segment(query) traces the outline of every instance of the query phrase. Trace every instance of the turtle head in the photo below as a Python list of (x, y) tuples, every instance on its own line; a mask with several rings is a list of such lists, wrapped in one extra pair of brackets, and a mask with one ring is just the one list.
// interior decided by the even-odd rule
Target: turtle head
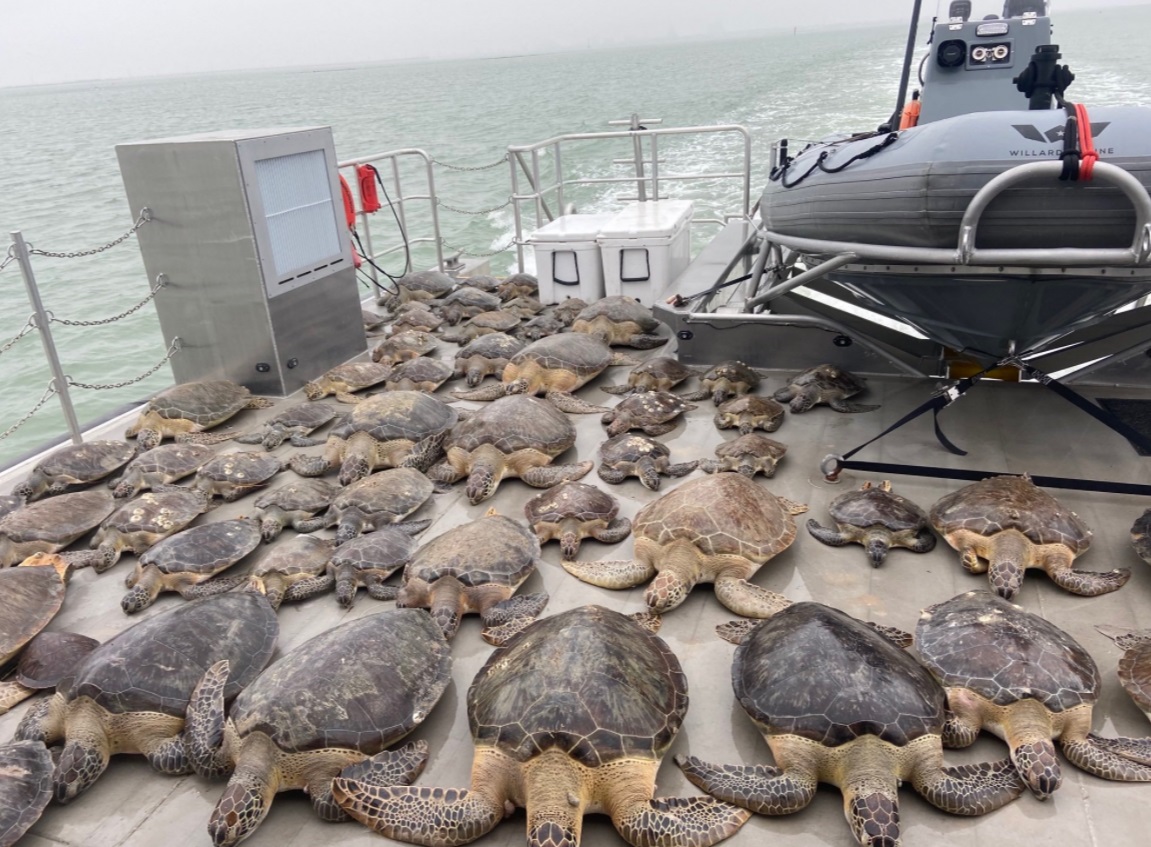
[(473, 463), (472, 469), (467, 480), (465, 491), (470, 503), (475, 505), (491, 497), (495, 492), (502, 478), (502, 470), (494, 462), (481, 459)]
[(270, 543), (281, 534), (284, 526), (284, 521), (278, 516), (273, 516), (265, 514), (260, 523), (261, 533), (264, 542)]
[(113, 488), (113, 496), (117, 499), (127, 499), (132, 497), (141, 489), (141, 479), (133, 472), (125, 475), (116, 481)]
[(859, 844), (869, 847), (897, 847), (900, 843), (900, 823), (897, 798), (892, 795), (877, 792), (869, 795), (856, 795), (849, 798), (845, 797), (845, 811), (850, 824)]
[(139, 579), (129, 592), (125, 594), (121, 601), (121, 607), (125, 614), (134, 614), (151, 605), (158, 595), (162, 586), (158, 574), (154, 568), (148, 568), (149, 573)]
[(89, 788), (106, 769), (110, 758), (110, 752), (106, 737), (101, 733), (85, 733), (78, 738), (71, 738), (65, 746), (56, 767), (53, 779), (53, 790), (56, 801), (62, 804), (69, 803)]
[(304, 395), (310, 400), (317, 400), (325, 396), (326, 392), (324, 388), (317, 382), (307, 382), (303, 387)]
[(890, 540), (885, 532), (881, 531), (873, 531), (868, 533), (865, 545), (869, 559), (873, 567), (877, 568), (882, 565), (890, 548)]
[(34, 500), (47, 490), (48, 486), (47, 482), (43, 474), (39, 469), (35, 469), (27, 479), (13, 488), (11, 493), (27, 502)]
[(1055, 751), (1054, 745), (1050, 739), (1042, 738), (1019, 744), (1011, 748), (1010, 755), (1017, 772), (1037, 799), (1045, 800), (1058, 789), (1061, 783), (1061, 767)]
[(359, 536), (363, 531), (363, 517), (354, 509), (345, 513), (341, 518), (336, 532), (335, 539), (337, 544), (342, 544), (351, 540)]
[(140, 453), (145, 452), (154, 448), (160, 444), (162, 440), (162, 434), (158, 429), (151, 427), (140, 429), (137, 435), (137, 448)]
[(519, 378), (504, 384), (504, 391), (506, 395), (522, 394), (527, 393), (529, 386), (528, 380), (523, 378)]
[(238, 843), (250, 835), (263, 820), (269, 811), (276, 789), (269, 780), (246, 768), (235, 773), (212, 813), (208, 825), (208, 830), (216, 847), (229, 847)]

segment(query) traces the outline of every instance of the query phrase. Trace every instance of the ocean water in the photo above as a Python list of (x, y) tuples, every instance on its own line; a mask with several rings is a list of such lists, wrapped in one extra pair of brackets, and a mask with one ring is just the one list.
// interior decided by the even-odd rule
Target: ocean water
[[(778, 138), (810, 139), (832, 132), (874, 129), (893, 109), (906, 30), (900, 25), (857, 30), (802, 31), (745, 39), (481, 60), (241, 73), (0, 89), (0, 221), (6, 231), (20, 230), (35, 248), (59, 252), (89, 249), (111, 241), (130, 227), (137, 210), (128, 209), (114, 150), (116, 143), (231, 128), (331, 125), (341, 160), (406, 147), (422, 148), (442, 162), (473, 166), (498, 161), (510, 145), (533, 143), (562, 133), (606, 130), (608, 121), (636, 112), (670, 126), (740, 124), (753, 134), (753, 198), (767, 179), (769, 145)], [(1151, 105), (1145, 33), (1151, 29), (1151, 5), (1070, 13), (1057, 18), (1057, 40), (1078, 78), (1069, 93), (1084, 103)], [(90, 320), (119, 314), (139, 302), (150, 289), (134, 239), (96, 256), (77, 259), (34, 258), (34, 268), (46, 307), (59, 318)], [(166, 348), (151, 304), (113, 324), (86, 329), (52, 324), (66, 374), (83, 383), (130, 381), (160, 361)], [(51, 378), (39, 341), (32, 333), (1, 355), (0, 434), (37, 404)], [(437, 168), (437, 191), (446, 205), (484, 211), (505, 202), (511, 190), (506, 166), (478, 172)], [(440, 210), (442, 234), (450, 248), (486, 254), (507, 244), (514, 230), (511, 210), (506, 208), (475, 216)], [(81, 422), (142, 399), (172, 382), (167, 366), (141, 382), (117, 390), (72, 390)], [(67, 430), (55, 398), (0, 444), (1, 465)], [(675, 171), (736, 169), (738, 149), (686, 141), (660, 146)], [(20, 332), (31, 312), (18, 268), (12, 263), (0, 275), (0, 347)], [(699, 212), (717, 217), (739, 209), (738, 187), (732, 182), (669, 184), (670, 193), (695, 200)], [(565, 173), (583, 176), (626, 176), (627, 166), (612, 166), (602, 147), (565, 150)], [(624, 189), (599, 187), (569, 197), (583, 212), (611, 208)], [(515, 253), (503, 252), (492, 259), (495, 271), (507, 271)], [(418, 268), (432, 263), (430, 251), (415, 253)], [(403, 270), (399, 256), (383, 263), (393, 271)], [(419, 235), (420, 214), (408, 226)], [(626, 144), (614, 156), (631, 155)], [(376, 215), (383, 238), (388, 229)]]

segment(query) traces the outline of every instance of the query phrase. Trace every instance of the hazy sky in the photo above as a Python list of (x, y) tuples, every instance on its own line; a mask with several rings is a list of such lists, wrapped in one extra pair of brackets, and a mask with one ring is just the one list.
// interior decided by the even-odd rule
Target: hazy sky
[[(242, 69), (371, 62), (417, 58), (450, 58), (548, 52), (625, 44), (666, 37), (725, 37), (756, 30), (904, 20), (911, 10), (912, 0), (626, 0), (292, 0), (4, 0), (0, 6), (0, 87), (7, 86)], [(1056, 0), (1056, 9), (1103, 8), (1147, 0)], [(1003, 0), (974, 0), (977, 12), (1000, 11)], [(936, 0), (922, 0), (927, 18), (935, 12)]]

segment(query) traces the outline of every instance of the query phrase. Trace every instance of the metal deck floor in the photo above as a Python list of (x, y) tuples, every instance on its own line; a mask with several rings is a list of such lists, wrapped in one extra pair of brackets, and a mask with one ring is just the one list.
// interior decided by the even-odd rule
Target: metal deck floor
[[(925, 556), (895, 549), (881, 569), (871, 569), (860, 545), (832, 549), (814, 540), (802, 526), (808, 516), (827, 522), (826, 505), (834, 496), (863, 481), (846, 472), (838, 486), (825, 483), (818, 472), (819, 459), (864, 441), (922, 402), (934, 387), (929, 382), (875, 377), (861, 402), (883, 404), (876, 412), (847, 416), (823, 407), (788, 419), (773, 436), (790, 446), (774, 480), (756, 479), (775, 493), (810, 505), (794, 545), (762, 568), (754, 581), (794, 600), (818, 600), (857, 616), (913, 630), (921, 608), (966, 590), (987, 587), (986, 577), (968, 575), (945, 542)], [(861, 459), (1151, 483), (1151, 468), (1124, 440), (1040, 386), (983, 383), (942, 416), (945, 432), (971, 455), (955, 457), (938, 447), (927, 416), (864, 451)], [(1147, 504), (1132, 496), (1056, 491), (1096, 532), (1091, 550), (1081, 558), (1082, 567), (1098, 571), (1127, 565), (1135, 574), (1120, 591), (1097, 598), (1073, 597), (1038, 572), (1029, 570), (1017, 602), (1067, 630), (1095, 656), (1105, 681), (1093, 724), (1102, 734), (1147, 735), (1151, 728), (1115, 678), (1119, 650), (1093, 628), (1098, 623), (1151, 628), (1151, 571), (1132, 552), (1127, 531)], [(1027, 794), (1007, 807), (982, 818), (961, 818), (935, 810), (907, 786), (901, 793), (904, 842), (907, 846), (995, 844), (1143, 845), (1148, 839), (1140, 810), (1151, 800), (1151, 785), (1114, 783), (1083, 773), (1064, 761), (1064, 785), (1043, 804)], [(117, 757), (96, 785), (67, 808), (52, 804), (20, 844), (98, 847), (203, 847), (210, 844), (205, 823), (224, 785), (192, 776), (171, 779), (153, 772), (141, 757)], [(673, 754), (690, 752), (716, 762), (769, 763), (771, 753), (733, 697), (730, 681), (731, 646), (714, 636), (714, 625), (733, 618), (704, 585), (665, 618), (661, 633), (679, 657), (689, 678), (691, 703), (683, 729), (658, 773), (660, 796), (698, 794), (670, 761)], [(472, 749), (464, 707), (466, 689), (492, 649), (479, 638), (479, 620), (469, 615), (453, 643), (453, 682), (428, 720), (411, 737), (427, 739), (432, 753), (419, 785), (463, 788), (469, 784)], [(279, 794), (268, 817), (247, 843), (254, 847), (297, 847), (338, 842), (349, 847), (378, 844), (380, 837), (355, 823), (320, 823), (301, 791)], [(838, 791), (822, 785), (813, 803), (801, 813), (779, 819), (756, 816), (727, 844), (852, 845)], [(117, 604), (135, 557), (130, 556), (102, 577), (87, 569), (74, 574), (64, 609), (50, 626), (106, 639), (130, 623)], [(583, 584), (561, 570), (557, 543), (544, 546), (545, 565), (520, 591), (549, 591), (547, 615), (590, 602), (627, 612), (643, 609), (642, 588), (619, 593)], [(392, 607), (361, 594), (352, 612), (342, 612), (331, 595), (281, 607), (280, 654), (342, 621)], [(436, 518), (423, 540), (491, 509), (520, 518), (524, 502), (537, 492), (518, 480), (508, 480), (491, 501), (469, 506), (460, 486), (432, 500), (413, 516)], [(666, 440), (676, 461), (710, 457), (716, 444), (735, 435), (714, 429), (712, 403), (705, 401)], [(962, 483), (905, 477), (893, 479), (895, 489), (926, 508)], [(559, 461), (593, 458), (605, 435), (597, 415), (576, 416), (579, 442)], [(612, 491), (629, 517), (658, 496), (633, 479), (613, 488), (593, 473), (584, 480)], [(475, 843), (489, 847), (524, 844), (523, 810)], [(987, 734), (969, 750), (946, 752), (950, 764), (1004, 757), (1007, 747)], [(585, 845), (624, 844), (604, 816), (585, 818)], [(612, 548), (589, 539), (581, 549), (581, 558), (622, 558), (631, 554), (631, 538)], [(579, 394), (605, 406), (617, 402), (595, 386), (625, 380), (626, 369), (611, 369)], [(251, 496), (199, 519), (218, 520), (253, 511)], [(8, 738), (28, 706), (22, 705), (0, 719), (0, 738)], [(276, 410), (243, 413), (232, 425), (244, 430)], [(27, 472), (16, 468), (0, 478), (0, 491), (6, 492)], [(185, 601), (166, 593), (144, 616)], [(120, 420), (95, 437), (118, 437), (126, 424)], [(783, 384), (777, 374), (758, 389), (767, 394)], [(449, 360), (455, 348), (447, 344), (438, 354)], [(277, 453), (287, 457), (296, 449), (284, 444)]]

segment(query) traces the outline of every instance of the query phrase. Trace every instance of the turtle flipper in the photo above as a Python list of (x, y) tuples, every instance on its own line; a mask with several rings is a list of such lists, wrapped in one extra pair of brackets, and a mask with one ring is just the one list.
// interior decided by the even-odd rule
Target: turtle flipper
[(217, 577), (195, 584), (181, 587), (177, 590), (184, 599), (192, 600), (215, 595), (225, 593), (249, 582), (249, 576), (233, 576), (231, 577)]
[(332, 796), (341, 809), (353, 818), (386, 837), (431, 847), (453, 847), (474, 841), (491, 831), (505, 816), (505, 805), (470, 790), (396, 786), (383, 787), (337, 776), (331, 783)]
[(682, 798), (657, 798), (637, 803), (616, 812), (612, 819), (617, 830), (625, 840), (636, 847), (661, 847), (667, 843), (685, 847), (708, 847), (735, 834), (750, 817), (748, 811), (710, 797), (686, 797)]
[(617, 543), (625, 539), (631, 532), (632, 526), (630, 520), (626, 518), (615, 518), (608, 526), (595, 529), (592, 534), (595, 539), (603, 543), (612, 544)]
[(430, 519), (416, 519), (418, 520), (403, 521), (393, 524), (392, 527), (407, 535), (412, 536), (416, 535), (426, 530), (434, 522)]
[(678, 755), (675, 761), (689, 781), (713, 797), (760, 814), (781, 815), (793, 813), (807, 806), (815, 796), (817, 784), (814, 774), (802, 773), (787, 773), (777, 768), (763, 765), (743, 766), (710, 764), (695, 757)]
[(932, 551), (936, 544), (936, 537), (930, 527), (925, 527), (917, 534), (913, 543), (907, 545), (907, 549), (917, 553), (924, 553)]
[(587, 475), (595, 465), (591, 460), (582, 462), (558, 465), (548, 465), (532, 468), (522, 473), (520, 477), (525, 483), (538, 488), (550, 488), (562, 482), (575, 481)]
[(1088, 737), (1089, 741), (1097, 747), (1135, 762), (1146, 765), (1151, 765), (1151, 738), (1129, 738), (1125, 737), (1113, 738), (1105, 738), (1092, 733)]
[[(699, 462), (698, 466), (702, 471), (709, 474), (713, 474), (721, 472), (726, 469), (724, 463), (717, 460), (709, 459)], [(742, 472), (742, 467), (739, 471)]]
[(1082, 596), (1096, 596), (1118, 590), (1130, 579), (1131, 571), (1126, 568), (1116, 569), (1106, 572), (1096, 572), (1073, 570), (1069, 565), (1065, 568), (1051, 568), (1048, 572), (1052, 580), (1063, 589), (1071, 593)]
[(743, 642), (750, 633), (754, 629), (759, 625), (759, 620), (745, 620), (730, 621), (716, 626), (716, 632), (719, 637), (730, 643), (738, 645)]
[(37, 689), (29, 688), (13, 680), (6, 680), (0, 683), (0, 715), (5, 714), (14, 706), (35, 694)]
[(656, 573), (655, 568), (646, 562), (634, 560), (617, 560), (592, 562), (578, 561), (565, 561), (561, 562), (564, 569), (583, 582), (611, 589), (623, 589), (635, 587), (651, 579)]
[(321, 574), (294, 583), (283, 592), (282, 601), (290, 602), (304, 600), (331, 590), (335, 582), (334, 577), (328, 574)]
[(231, 771), (231, 763), (223, 752), (224, 731), (226, 715), (223, 693), (230, 673), (230, 662), (222, 659), (211, 666), (194, 689), (188, 705), (183, 733), (189, 762), (195, 773), (204, 778), (221, 778)]
[(1026, 787), (1008, 758), (998, 761), (934, 769), (918, 769), (912, 776), (913, 786), (918, 793), (934, 806), (949, 813), (969, 816), (986, 814), (1017, 798), (1025, 791)]
[(457, 399), (476, 401), (492, 401), (504, 396), (506, 392), (504, 384), (502, 383), (489, 383), (488, 385), (466, 391), (461, 391), (457, 390), (449, 392), (450, 396)]
[(369, 596), (373, 599), (381, 601), (395, 600), (398, 594), (398, 587), (384, 584), (383, 580), (379, 579), (375, 579), (368, 582), (366, 586)]
[(601, 463), (597, 470), (598, 476), (604, 481), (610, 484), (620, 484), (624, 482), (628, 475), (625, 471), (612, 467), (605, 463)]
[(863, 621), (868, 627), (872, 629), (892, 644), (901, 649), (906, 649), (912, 645), (914, 638), (912, 634), (896, 627), (881, 624), (871, 621)]
[(34, 703), (25, 713), (17, 727), (13, 737), (14, 741), (38, 741), (49, 747), (64, 739), (66, 706), (64, 698), (58, 693), (48, 698)]
[(711, 395), (711, 393), (705, 389), (700, 389), (695, 391), (681, 394), (679, 395), (682, 399), (690, 401), (698, 401), (708, 399)]
[(881, 405), (874, 405), (850, 403), (843, 399), (833, 399), (828, 402), (829, 407), (838, 412), (845, 413), (861, 413), (873, 411), (878, 409)]
[(414, 468), (422, 472), (426, 471), (443, 456), (442, 446), (447, 434), (447, 428), (443, 431), (428, 437), (415, 444), (407, 456), (399, 463), (398, 467), (407, 467)]
[(844, 546), (849, 543), (850, 539), (846, 534), (840, 531), (831, 529), (823, 526), (813, 519), (809, 519), (806, 524), (807, 529), (812, 536), (821, 542), (830, 546)]
[(546, 399), (562, 411), (575, 414), (602, 414), (610, 411), (611, 408), (588, 403), (569, 392), (552, 391), (547, 393)]
[(614, 395), (627, 395), (633, 393), (635, 389), (631, 384), (623, 384), (621, 385), (615, 385), (601, 386), (600, 389), (606, 393)]
[(533, 622), (543, 610), (550, 598), (546, 593), (513, 596), (496, 604), (482, 614), (483, 628), (480, 636), (489, 643), (498, 647)]
[(698, 467), (700, 463), (699, 460), (692, 461), (669, 465), (664, 472), (669, 476), (677, 478), (688, 475)]
[(216, 433), (196, 432), (188, 432), (180, 433), (174, 436), (173, 441), (177, 444), (193, 444), (205, 446), (209, 446), (221, 443), (225, 441), (231, 440), (236, 436), (233, 430), (228, 430)]
[(189, 774), (195, 772), (188, 758), (183, 734), (181, 733), (148, 745), (142, 751), (153, 768), (159, 773), (176, 776)]
[(1062, 738), (1060, 744), (1064, 754), (1070, 762), (1080, 769), (1109, 780), (1135, 782), (1151, 782), (1151, 766), (1117, 753), (1095, 742), (1090, 735), (1079, 740), (1071, 741)]
[(714, 588), (717, 599), (727, 608), (737, 614), (753, 618), (768, 618), (793, 604), (786, 597), (753, 584), (743, 579), (727, 576), (716, 580)]
[[(339, 776), (368, 785), (382, 786), (409, 785), (418, 777), (425, 767), (428, 757), (428, 747), (426, 742), (418, 741), (403, 746), (394, 751), (383, 751), (358, 763), (350, 765), (340, 771)], [(331, 778), (320, 773), (307, 787), (307, 792), (312, 802), (314, 810), (320, 819), (329, 822), (340, 822), (348, 819), (346, 813), (336, 804), (331, 791)]]
[(314, 477), (321, 476), (331, 468), (332, 464), (326, 456), (322, 455), (313, 456), (309, 455), (297, 454), (289, 460), (288, 467), (297, 474), (304, 477)]
[(967, 748), (976, 742), (982, 728), (982, 721), (976, 716), (972, 716), (947, 710), (945, 722), (941, 735), (943, 745), (948, 748), (955, 749)]

